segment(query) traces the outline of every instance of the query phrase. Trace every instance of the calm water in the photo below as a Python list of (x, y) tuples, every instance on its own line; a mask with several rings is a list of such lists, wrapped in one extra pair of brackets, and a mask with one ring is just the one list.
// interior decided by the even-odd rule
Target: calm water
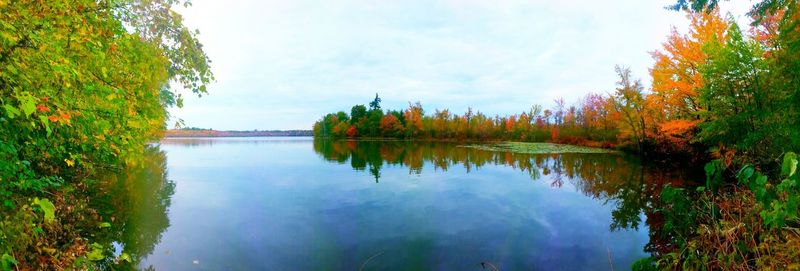
[(141, 168), (109, 178), (105, 214), (116, 222), (107, 237), (114, 242), (114, 251), (128, 253), (139, 267), (160, 270), (493, 270), (490, 264), (501, 270), (612, 270), (627, 270), (635, 260), (648, 255), (644, 250), (650, 240), (647, 204), (655, 187), (669, 179), (620, 154), (525, 155), (483, 151), (459, 147), (451, 143), (323, 141), (310, 138), (223, 138), (219, 139), (164, 139), (159, 146), (148, 149), (148, 158)]

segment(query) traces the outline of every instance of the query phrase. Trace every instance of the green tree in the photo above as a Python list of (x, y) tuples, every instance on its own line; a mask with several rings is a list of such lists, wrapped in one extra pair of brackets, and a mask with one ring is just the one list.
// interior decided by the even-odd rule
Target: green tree
[(783, 88), (772, 86), (773, 79), (768, 61), (763, 58), (764, 52), (757, 41), (745, 39), (736, 23), (729, 28), (730, 38), (726, 43), (708, 43), (705, 49), (710, 57), (707, 64), (700, 68), (708, 84), (701, 90), (700, 99), (708, 109), (704, 122), (699, 125), (701, 129), (697, 139), (711, 146), (719, 144), (738, 149), (751, 160), (775, 160), (784, 152), (799, 148), (800, 141), (797, 137), (797, 120), (787, 117), (793, 115), (792, 93)]
[(359, 131), (360, 134), (369, 137), (377, 137), (381, 136), (380, 121), (384, 114), (380, 109), (375, 109), (368, 111), (367, 116), (363, 121), (362, 119), (361, 125)]
[(350, 122), (352, 125), (356, 125), (359, 121), (367, 115), (367, 108), (363, 105), (356, 105), (351, 108), (351, 112), (350, 115), (351, 117)]
[(337, 120), (341, 122), (347, 122), (349, 121), (349, 117), (346, 112), (342, 111), (340, 111), (336, 113)]
[(620, 79), (617, 83), (617, 90), (611, 95), (615, 112), (619, 115), (620, 122), (619, 124), (621, 132), (632, 140), (639, 152), (643, 151), (644, 143), (646, 138), (645, 107), (645, 101), (643, 93), (643, 87), (641, 81), (633, 79), (629, 68), (618, 66), (614, 67)]
[(378, 95), (377, 92), (373, 101), (369, 103), (370, 110), (379, 110), (381, 109), (380, 104), (381, 100)]

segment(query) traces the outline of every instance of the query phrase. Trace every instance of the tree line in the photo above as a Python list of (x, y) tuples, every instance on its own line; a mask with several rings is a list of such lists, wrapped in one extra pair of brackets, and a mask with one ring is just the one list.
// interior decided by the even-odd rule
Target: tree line
[(567, 107), (563, 99), (556, 99), (556, 107), (546, 109), (540, 105), (534, 105), (527, 111), (507, 116), (490, 116), (470, 108), (462, 114), (456, 114), (447, 109), (435, 110), (433, 114), (426, 114), (420, 102), (412, 103), (404, 110), (381, 110), (378, 94), (368, 108), (363, 105), (356, 105), (352, 107), (349, 114), (343, 111), (328, 114), (313, 125), (314, 136), (342, 138), (373, 137), (439, 139), (463, 139), (480, 140), (499, 139), (529, 141), (545, 141), (571, 137), (607, 142), (615, 141), (617, 127), (612, 124), (615, 117), (611, 111), (612, 107), (602, 95), (591, 93), (574, 105)]
[(313, 125), (314, 136), (340, 138), (379, 137), (417, 139), (442, 139), (546, 141), (601, 146), (622, 146), (638, 152), (668, 154), (684, 153), (699, 155), (711, 150), (717, 157), (734, 151), (744, 161), (756, 161), (760, 163), (775, 163), (783, 152), (800, 147), (800, 97), (798, 93), (797, 34), (792, 23), (795, 4), (773, 11), (753, 12), (754, 24), (744, 31), (731, 17), (725, 18), (715, 9), (686, 12), (691, 26), (686, 34), (674, 29), (660, 48), (650, 53), (655, 63), (650, 69), (651, 85), (647, 87), (625, 67), (617, 66), (615, 70), (618, 76), (617, 87), (605, 93), (590, 93), (568, 106), (562, 97), (555, 100), (552, 108), (535, 105), (523, 112), (504, 116), (489, 116), (471, 108), (460, 115), (445, 109), (427, 113), (418, 101), (401, 110), (381, 110), (378, 94), (368, 106), (354, 105), (349, 112), (341, 111), (325, 115)]

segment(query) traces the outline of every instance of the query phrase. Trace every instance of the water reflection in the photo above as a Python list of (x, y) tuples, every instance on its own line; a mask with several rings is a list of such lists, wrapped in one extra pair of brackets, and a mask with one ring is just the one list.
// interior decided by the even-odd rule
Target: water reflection
[(662, 223), (653, 206), (660, 188), (667, 183), (675, 183), (684, 178), (664, 169), (643, 166), (633, 157), (615, 154), (529, 155), (464, 148), (452, 143), (389, 141), (344, 141), (268, 138), (192, 138), (163, 140), (162, 145), (148, 148), (143, 163), (122, 173), (104, 176), (92, 203), (99, 211), (100, 221), (111, 221), (111, 228), (97, 229), (96, 238), (110, 254), (130, 254), (131, 262), (103, 261), (100, 268), (111, 269), (149, 268), (163, 270), (203, 269), (207, 270), (256, 269), (291, 270), (415, 270), (480, 270), (482, 260), (498, 266), (501, 270), (536, 269), (546, 270), (625, 269), (643, 254), (643, 245), (651, 252), (665, 245), (657, 233)]
[(216, 144), (293, 144), (291, 143), (300, 144), (306, 144), (312, 139), (309, 137), (304, 137), (294, 136), (292, 137), (171, 137), (162, 139), (160, 143), (164, 145), (172, 145), (186, 147), (205, 147), (212, 146)]
[(380, 181), (382, 168), (388, 165), (397, 165), (408, 168), (410, 174), (419, 174), (427, 163), (437, 170), (445, 171), (460, 165), (468, 172), (478, 170), (488, 165), (510, 167), (528, 174), (533, 181), (548, 181), (551, 187), (561, 187), (565, 181), (569, 183), (585, 195), (602, 201), (613, 206), (611, 214), (613, 219), (609, 230), (632, 229), (639, 229), (644, 216), (650, 231), (650, 242), (644, 250), (651, 252), (660, 252), (667, 243), (659, 232), (663, 225), (661, 214), (655, 212), (654, 206), (659, 203), (658, 196), (664, 185), (668, 184), (674, 187), (682, 186), (686, 179), (692, 179), (682, 171), (663, 166), (645, 166), (635, 157), (622, 154), (540, 154), (536, 155), (482, 150), (464, 147), (454, 143), (407, 141), (371, 141), (333, 140), (315, 139), (313, 148), (325, 160), (342, 164), (350, 163), (353, 169), (363, 171), (367, 169), (368, 173), (373, 176), (376, 183)]
[(167, 163), (166, 154), (157, 146), (150, 146), (145, 151), (145, 155), (139, 164), (132, 166), (121, 172), (101, 175), (96, 195), (92, 197), (92, 205), (97, 210), (101, 221), (110, 222), (110, 227), (102, 227), (96, 234), (97, 243), (104, 245), (106, 255), (120, 256), (124, 253), (130, 256), (130, 261), (116, 261), (112, 256), (98, 264), (104, 269), (136, 269), (145, 258), (152, 253), (155, 247), (160, 241), (163, 233), (169, 226), (168, 210), (171, 204), (171, 199), (175, 191), (175, 183), (167, 178)]

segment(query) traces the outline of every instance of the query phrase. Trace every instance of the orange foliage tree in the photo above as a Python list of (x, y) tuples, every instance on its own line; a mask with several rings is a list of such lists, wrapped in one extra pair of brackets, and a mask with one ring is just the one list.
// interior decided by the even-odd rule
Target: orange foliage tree
[(422, 120), (424, 113), (421, 103), (417, 102), (413, 104), (409, 103), (408, 109), (404, 112), (404, 116), (406, 120), (406, 132), (411, 136), (417, 136), (422, 129)]
[(358, 134), (357, 130), (355, 126), (350, 126), (347, 130), (346, 132), (346, 136), (349, 137), (354, 137)]
[(705, 63), (709, 56), (703, 50), (704, 44), (713, 41), (724, 43), (729, 23), (721, 18), (718, 11), (714, 10), (710, 12), (689, 12), (688, 17), (691, 22), (690, 30), (688, 35), (681, 35), (675, 28), (664, 44), (662, 50), (650, 53), (656, 62), (650, 70), (652, 78), (652, 104), (659, 107), (665, 121), (676, 119), (699, 118), (698, 113), (704, 111), (698, 100), (698, 90), (704, 86), (702, 75), (698, 69)]
[(380, 121), (380, 126), (381, 130), (385, 135), (394, 136), (400, 135), (404, 132), (404, 127), (397, 117), (390, 113), (383, 116)]
[(671, 149), (681, 149), (685, 151), (694, 136), (694, 130), (706, 109), (699, 100), (698, 93), (705, 85), (702, 74), (699, 68), (707, 62), (709, 56), (703, 49), (704, 45), (710, 42), (723, 43), (727, 38), (727, 31), (730, 23), (720, 17), (719, 11), (715, 9), (708, 12), (695, 12), (689, 11), (687, 16), (691, 21), (689, 34), (682, 35), (675, 28), (664, 44), (662, 50), (650, 53), (655, 61), (654, 65), (650, 70), (652, 78), (652, 94), (647, 97), (648, 116), (653, 124), (648, 132), (660, 143), (667, 145)]

